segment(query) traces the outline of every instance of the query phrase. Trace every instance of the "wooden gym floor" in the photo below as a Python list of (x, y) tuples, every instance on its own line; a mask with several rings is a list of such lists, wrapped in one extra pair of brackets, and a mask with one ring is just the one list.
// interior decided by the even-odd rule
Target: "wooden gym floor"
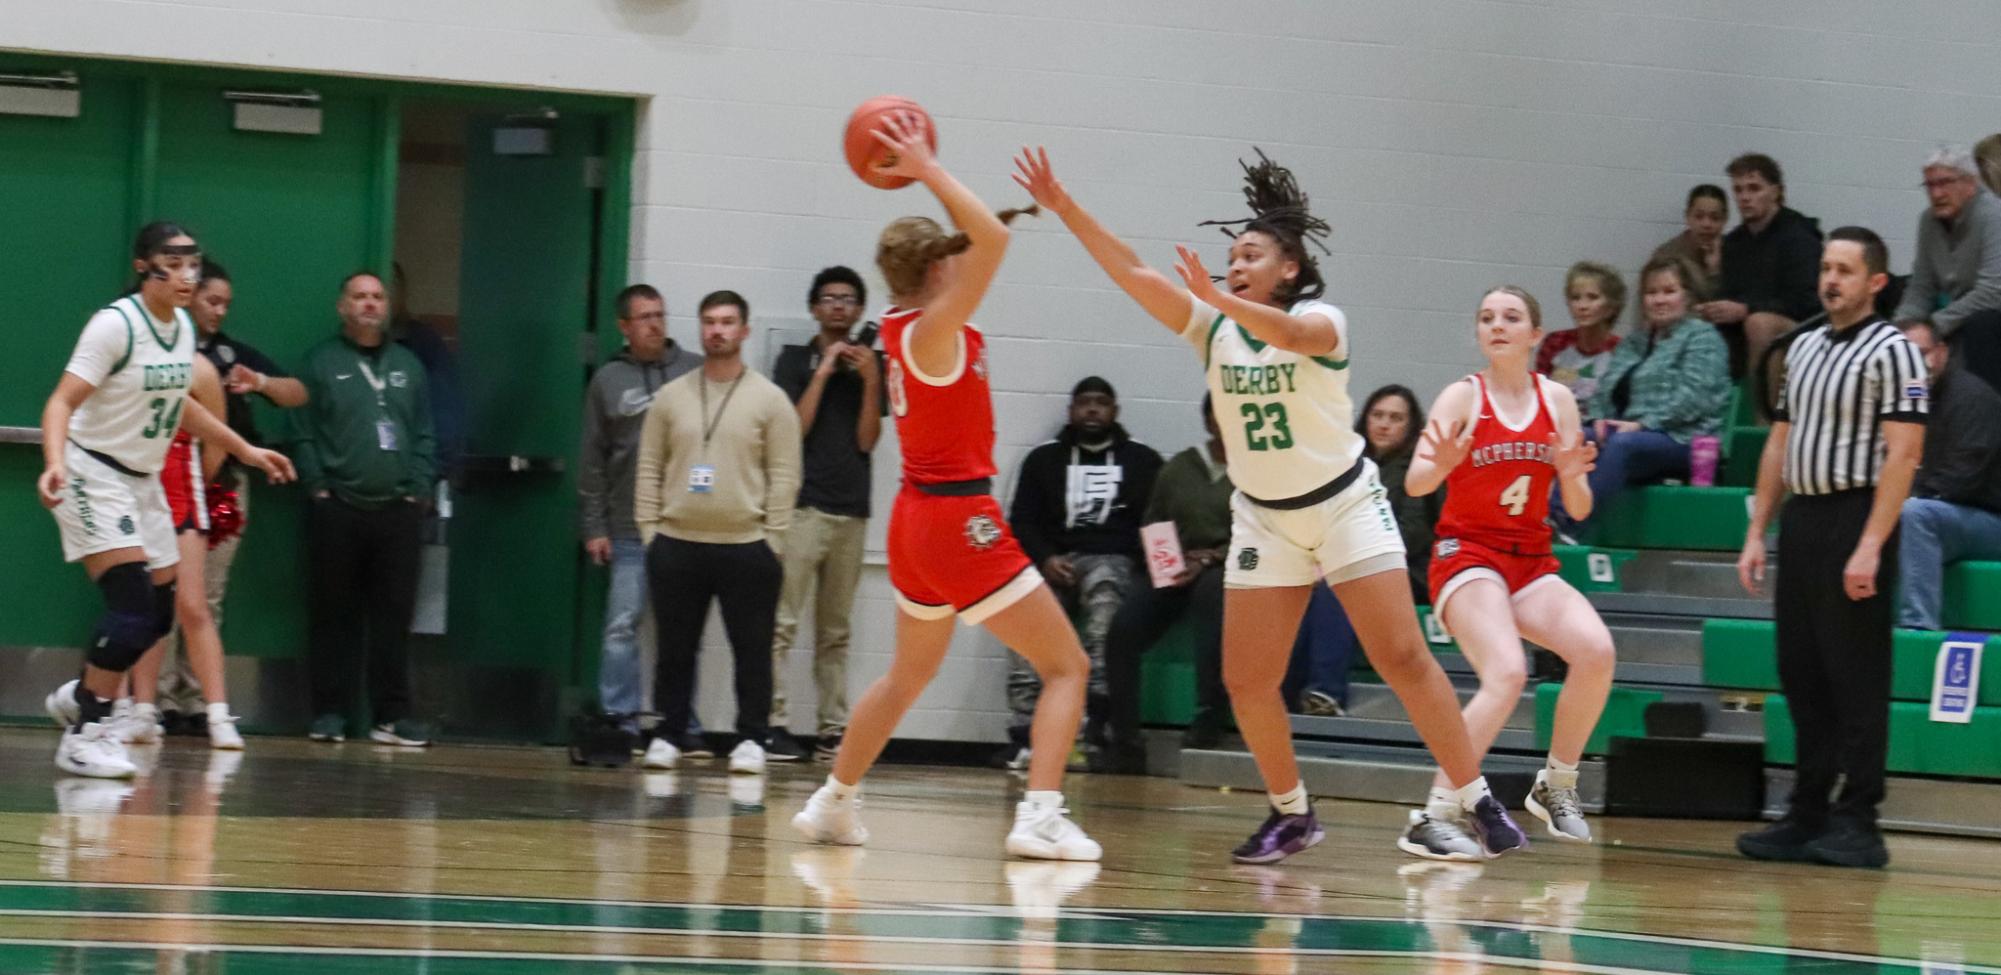
[(1168, 780), (1078, 776), (1068, 786), (1072, 810), (1108, 851), (1103, 865), (1010, 862), (999, 855), (1018, 781), (998, 771), (912, 767), (880, 768), (864, 792), (872, 842), (865, 850), (811, 847), (795, 838), (787, 821), (824, 774), (824, 766), (777, 767), (762, 780), (730, 777), (715, 765), (666, 773), (571, 769), (557, 750), (457, 747), (411, 751), (257, 738), (239, 760), (181, 738), (151, 750), (158, 765), (132, 784), (71, 779), (52, 769), (53, 730), (6, 729), (0, 742), (0, 973), (419, 973), (1170, 972), (2001, 973), (2001, 843), (1898, 835), (1887, 872), (1753, 864), (1728, 853), (1737, 824), (1597, 819), (1602, 845), (1580, 848), (1540, 840), (1529, 853), (1482, 865), (1421, 864), (1393, 847), (1403, 809), (1368, 803), (1320, 802), (1329, 842), (1280, 868), (1237, 868), (1225, 854), (1262, 816), (1261, 796), (1190, 789)]

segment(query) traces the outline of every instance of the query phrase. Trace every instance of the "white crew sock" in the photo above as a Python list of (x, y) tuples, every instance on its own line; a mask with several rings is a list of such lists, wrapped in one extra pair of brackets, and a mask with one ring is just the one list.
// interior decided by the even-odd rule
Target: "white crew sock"
[(1063, 808), (1063, 794), (1058, 790), (1030, 790), (1025, 793), (1024, 799), (1027, 803), (1039, 810), (1059, 810)]
[(211, 723), (226, 723), (231, 720), (230, 708), (226, 701), (210, 702), (206, 708), (207, 720)]
[(1561, 762), (1552, 755), (1547, 761), (1545, 781), (1551, 788), (1573, 789), (1577, 787), (1579, 773), (1577, 764)]
[(1280, 812), (1289, 815), (1303, 815), (1311, 811), (1303, 782), (1299, 782), (1292, 790), (1282, 794), (1269, 794), (1271, 805)]
[(1448, 787), (1433, 785), (1429, 791), (1425, 812), (1430, 819), (1441, 822), (1451, 822), (1459, 819), (1461, 810), (1455, 791)]
[(1491, 795), (1488, 784), (1483, 775), (1464, 786), (1454, 790), (1454, 796), (1460, 808), (1468, 813), (1472, 812), (1479, 801)]
[(824, 787), (829, 797), (834, 800), (844, 802), (851, 800), (858, 794), (859, 785), (849, 785), (841, 782), (831, 774), (827, 777)]

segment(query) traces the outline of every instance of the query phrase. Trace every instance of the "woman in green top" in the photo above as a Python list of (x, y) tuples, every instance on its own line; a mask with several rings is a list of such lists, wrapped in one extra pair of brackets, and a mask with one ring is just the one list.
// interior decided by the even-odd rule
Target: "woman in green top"
[[(1600, 445), (1596, 468), (1588, 477), (1597, 510), (1603, 510), (1603, 502), (1625, 486), (1688, 477), (1691, 439), (1719, 432), (1731, 389), (1727, 346), (1715, 327), (1691, 315), (1691, 302), (1701, 273), (1685, 259), (1665, 255), (1651, 260), (1641, 273), (1641, 327), (1617, 347), (1587, 414), (1598, 418), (1589, 434)], [(1568, 531), (1577, 526), (1558, 505), (1551, 507), (1560, 529)]]

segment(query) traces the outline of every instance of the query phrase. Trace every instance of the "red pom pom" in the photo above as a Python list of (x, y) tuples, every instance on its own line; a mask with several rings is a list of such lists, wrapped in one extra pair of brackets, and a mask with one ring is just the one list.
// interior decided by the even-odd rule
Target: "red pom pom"
[(245, 520), (236, 490), (221, 483), (212, 483), (207, 486), (206, 495), (210, 528), (207, 540), (209, 548), (213, 549), (241, 533)]

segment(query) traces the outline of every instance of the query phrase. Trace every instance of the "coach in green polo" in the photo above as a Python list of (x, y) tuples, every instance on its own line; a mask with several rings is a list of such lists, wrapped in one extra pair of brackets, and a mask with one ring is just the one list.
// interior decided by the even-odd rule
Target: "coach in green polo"
[(429, 743), (428, 730), (409, 718), (407, 638), (415, 605), (425, 501), (431, 494), (435, 468), (435, 440), (424, 367), (412, 352), (386, 337), (388, 298), (382, 279), (363, 271), (344, 280), (337, 306), (342, 332), (310, 350), (301, 377), (310, 391), (309, 405), (300, 412), (300, 436), (295, 455), (303, 484), (309, 492), (310, 665), (314, 719), (309, 736), (315, 741), (343, 741), (355, 674), (365, 667), (373, 714), (372, 741), (418, 747)]

